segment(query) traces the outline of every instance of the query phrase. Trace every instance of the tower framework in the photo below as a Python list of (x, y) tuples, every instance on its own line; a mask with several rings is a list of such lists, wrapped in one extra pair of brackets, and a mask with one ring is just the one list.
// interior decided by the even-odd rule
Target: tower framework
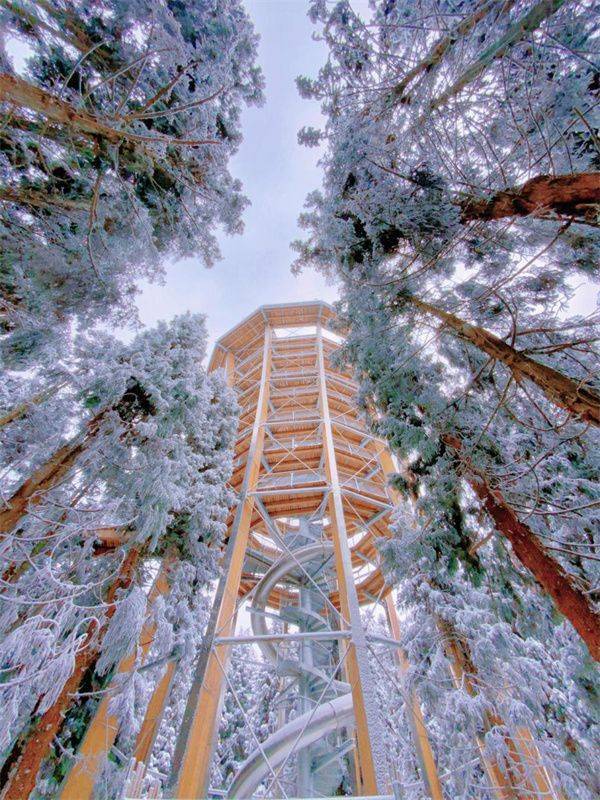
[[(251, 797), (260, 787), (272, 796), (326, 796), (336, 794), (346, 775), (346, 790), (361, 796), (389, 794), (393, 776), (385, 754), (369, 643), (361, 619), (360, 605), (384, 600), (389, 591), (378, 563), (375, 539), (389, 535), (388, 524), (393, 505), (385, 473), (394, 469), (385, 445), (368, 431), (356, 407), (356, 383), (334, 362), (340, 339), (333, 330), (334, 310), (323, 302), (262, 307), (217, 342), (210, 368), (225, 368), (238, 395), (241, 414), (232, 484), (239, 502), (232, 517), (223, 578), (219, 587), (207, 638), (209, 651), (199, 665), (198, 681), (188, 703), (188, 713), (175, 760), (179, 764), (175, 796), (204, 796), (210, 792), (209, 773), (231, 646), (257, 647), (281, 680), (282, 692), (295, 697), (280, 714), (279, 725), (264, 742), (257, 741), (228, 788), (228, 797)], [(424, 734), (419, 741), (425, 776), (432, 797), (441, 796), (430, 746)], [(241, 637), (235, 635), (235, 616), (242, 603), (247, 607), (253, 634)]]
[[(392, 594), (380, 566), (377, 540), (388, 538), (395, 497), (387, 477), (397, 469), (386, 445), (369, 431), (357, 407), (357, 385), (334, 358), (342, 340), (335, 330), (335, 311), (324, 302), (263, 306), (217, 341), (209, 369), (223, 369), (239, 400), (240, 416), (231, 484), (238, 498), (230, 516), (222, 569), (177, 740), (166, 798), (233, 797), (327, 797), (341, 794), (375, 798), (402, 796), (402, 777), (384, 749), (384, 727), (390, 723), (378, 705), (375, 689), (383, 681), (397, 680), (410, 730), (415, 772), (423, 797), (439, 800), (449, 797), (440, 778), (418, 696), (402, 680), (410, 665), (399, 646), (400, 624)], [(518, 736), (505, 740), (519, 773), (509, 773), (488, 759), (478, 739), (479, 757), (492, 797), (502, 800), (533, 798), (560, 800), (528, 729), (520, 729)], [(80, 758), (61, 791), (61, 800), (82, 800), (93, 797), (94, 777), (119, 728), (103, 699), (80, 748)], [(232, 654), (243, 652), (248, 663), (258, 660), (277, 679), (269, 730), (256, 732), (229, 673)], [(244, 759), (224, 785), (215, 785), (214, 757), (224, 696), (229, 691), (250, 729)], [(177, 678), (177, 663), (167, 663), (151, 695), (135, 748), (136, 769), (130, 785), (139, 788), (173, 683)], [(470, 691), (469, 666), (455, 641), (446, 649), (453, 681)], [(386, 611), (388, 630), (367, 634), (364, 618), (379, 607)], [(168, 564), (163, 564), (148, 601), (168, 591)], [(140, 645), (147, 650), (155, 632), (148, 625)], [(121, 672), (131, 669), (131, 657), (118, 667)]]

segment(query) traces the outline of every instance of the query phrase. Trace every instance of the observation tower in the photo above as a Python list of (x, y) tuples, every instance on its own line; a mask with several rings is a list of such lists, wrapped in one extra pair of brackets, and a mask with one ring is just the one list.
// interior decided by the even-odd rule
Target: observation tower
[[(246, 646), (250, 660), (257, 647), (276, 675), (286, 700), (278, 704), (278, 727), (261, 742), (258, 737), (226, 792), (227, 797), (306, 797), (345, 794), (377, 796), (391, 795), (394, 774), (385, 752), (381, 718), (376, 699), (376, 682), (383, 678), (373, 670), (373, 643), (368, 640), (361, 618), (361, 604), (384, 603), (390, 623), (389, 640), (377, 644), (393, 648), (398, 621), (378, 561), (376, 539), (387, 536), (393, 503), (385, 474), (395, 471), (385, 444), (369, 433), (356, 407), (357, 384), (334, 363), (340, 339), (333, 329), (335, 310), (323, 301), (263, 306), (222, 337), (216, 344), (209, 368), (224, 368), (238, 396), (241, 412), (232, 484), (239, 501), (231, 516), (224, 568), (174, 759), (179, 768), (171, 792), (176, 797), (210, 797), (210, 770), (231, 647)], [(430, 797), (442, 797), (431, 751), (417, 703), (412, 719), (425, 787)], [(251, 635), (236, 635), (236, 616), (242, 607), (251, 626)]]
[[(168, 661), (150, 697), (134, 750), (135, 767), (126, 797), (205, 798), (326, 798), (340, 795), (391, 800), (403, 797), (402, 784), (417, 786), (423, 799), (450, 800), (439, 774), (419, 699), (404, 677), (410, 666), (398, 643), (400, 632), (395, 603), (380, 567), (377, 540), (390, 537), (390, 518), (396, 501), (387, 476), (397, 470), (385, 444), (369, 432), (357, 407), (357, 385), (334, 359), (341, 340), (335, 329), (335, 311), (327, 303), (317, 301), (261, 307), (217, 341), (209, 369), (224, 369), (241, 408), (231, 484), (238, 501), (230, 513), (222, 569), (177, 736), (170, 776), (149, 791), (144, 776), (172, 690), (182, 678), (175, 659)], [(522, 727), (504, 739), (514, 767), (503, 769), (487, 756), (482, 738), (473, 742), (489, 798), (496, 800), (567, 800), (556, 790), (530, 730)], [(99, 704), (60, 796), (62, 800), (93, 798), (94, 781), (119, 729), (106, 698)], [(267, 709), (268, 725), (258, 724), (237, 694), (231, 659), (242, 652), (242, 666), (259, 662), (273, 688)], [(248, 729), (242, 758), (236, 758), (235, 771), (219, 781), (215, 765), (224, 697), (232, 697)], [(396, 690), (409, 730), (409, 774), (400, 774), (389, 746), (392, 708), (381, 708), (382, 683)], [(449, 665), (449, 681), (474, 696), (473, 666), (459, 639), (440, 626)], [(170, 589), (162, 567), (148, 598), (150, 603)], [(150, 622), (142, 632), (141, 651), (145, 658), (156, 630)], [(386, 627), (365, 626), (381, 607)], [(117, 670), (122, 673), (133, 669), (133, 656), (128, 656)], [(489, 725), (505, 725), (495, 716)]]

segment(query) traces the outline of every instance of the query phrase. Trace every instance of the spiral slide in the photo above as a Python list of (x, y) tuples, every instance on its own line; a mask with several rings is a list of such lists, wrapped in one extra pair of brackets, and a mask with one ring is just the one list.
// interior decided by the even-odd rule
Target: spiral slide
[[(291, 751), (298, 754), (325, 739), (328, 735), (354, 726), (353, 704), (349, 685), (341, 681), (330, 681), (310, 653), (297, 661), (279, 661), (276, 646), (271, 642), (259, 640), (258, 644), (265, 659), (278, 669), (279, 674), (310, 682), (312, 697), (322, 699), (317, 708), (314, 700), (306, 711), (288, 722), (270, 736), (253, 751), (238, 771), (228, 791), (228, 798), (251, 798), (263, 780), (270, 777), (285, 761)], [(265, 611), (268, 598), (275, 585), (288, 575), (302, 578), (303, 573), (298, 566), (319, 566), (329, 561), (333, 552), (332, 545), (323, 541), (299, 548), (278, 560), (267, 572), (256, 587), (253, 603), (250, 610), (252, 627), (255, 636), (267, 634)], [(316, 613), (308, 601), (298, 606), (280, 610), (281, 618), (289, 621), (290, 615), (302, 631), (331, 630), (326, 618)], [(325, 767), (319, 776), (321, 795), (329, 783), (331, 790), (339, 779), (339, 760), (334, 749), (332, 758), (321, 760)]]

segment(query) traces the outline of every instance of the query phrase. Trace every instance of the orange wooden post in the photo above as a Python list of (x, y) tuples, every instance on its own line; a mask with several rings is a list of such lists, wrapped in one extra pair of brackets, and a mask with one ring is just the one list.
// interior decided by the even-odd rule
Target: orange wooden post
[[(432, 748), (429, 739), (419, 700), (415, 693), (411, 691), (406, 699), (407, 714), (423, 781), (428, 794), (433, 800), (443, 800), (443, 793)], [(392, 593), (388, 592), (385, 601), (386, 614), (392, 635), (395, 640), (400, 641), (400, 627), (397, 611)], [(402, 677), (408, 672), (410, 666), (404, 650), (396, 650), (396, 657)]]
[(167, 665), (165, 671), (155, 687), (147, 707), (142, 725), (138, 733), (133, 756), (136, 761), (147, 763), (155, 741), (157, 732), (163, 717), (163, 711), (176, 673), (177, 665), (175, 661), (170, 661)]
[[(172, 794), (178, 798), (202, 798), (206, 796), (215, 736), (218, 729), (218, 718), (224, 684), (224, 679), (220, 662), (226, 665), (228, 647), (221, 645), (212, 646), (196, 680), (197, 693), (191, 694), (184, 720), (184, 726), (176, 747), (174, 773), (176, 784)], [(264, 440), (264, 425), (268, 409), (272, 352), (272, 335), (270, 327), (265, 327), (262, 364), (258, 398), (244, 477), (226, 554), (226, 571), (221, 581), (216, 602), (217, 613), (216, 622), (211, 632), (207, 632), (207, 637), (228, 636), (232, 634), (238, 594), (254, 505), (253, 491), (257, 483)]]
[[(174, 660), (167, 664), (165, 671), (155, 687), (147, 707), (142, 725), (138, 733), (133, 756), (136, 762), (147, 763), (151, 753), (163, 716), (164, 711), (177, 670), (177, 664)], [(225, 356), (224, 368), (227, 385), (231, 388), (235, 382), (235, 360), (233, 354), (228, 351)]]
[[(60, 800), (85, 800), (92, 797), (95, 780), (103, 760), (114, 743), (120, 728), (116, 719), (109, 711), (109, 704), (112, 696), (110, 689), (102, 699), (79, 747), (77, 754), (77, 760), (69, 772), (63, 784), (60, 795)], [(171, 558), (166, 558), (161, 566), (148, 596), (148, 607), (152, 604), (158, 596), (166, 594), (169, 589), (167, 575), (172, 562)], [(156, 630), (156, 625), (152, 622), (144, 625), (140, 638), (140, 647), (143, 659), (146, 656), (152, 644)], [(131, 671), (137, 658), (134, 652), (122, 659), (117, 669), (118, 675)]]
[(329, 510), (334, 548), (341, 611), (351, 631), (346, 660), (348, 677), (351, 684), (356, 728), (360, 789), (364, 795), (381, 795), (388, 781), (382, 773), (386, 762), (382, 735), (379, 730), (380, 723), (373, 693), (374, 682), (369, 665), (365, 634), (361, 622), (357, 591), (354, 581), (338, 471), (327, 391), (322, 329), (319, 323), (317, 334), (317, 356), (319, 387), (319, 398), (322, 420), (324, 461), (329, 484)]

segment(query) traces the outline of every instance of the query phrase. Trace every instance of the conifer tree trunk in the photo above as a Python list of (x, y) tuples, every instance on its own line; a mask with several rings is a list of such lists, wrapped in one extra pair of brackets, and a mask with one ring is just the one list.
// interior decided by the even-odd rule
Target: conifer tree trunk
[(105, 620), (100, 630), (94, 622), (89, 627), (86, 639), (76, 656), (74, 670), (54, 704), (31, 727), (24, 740), (17, 742), (7, 760), (13, 766), (3, 789), (2, 800), (26, 800), (35, 787), (38, 773), (43, 761), (48, 755), (55, 737), (59, 733), (68, 709), (73, 702), (73, 696), (78, 690), (85, 675), (98, 658), (101, 643), (110, 621), (116, 610), (115, 598), (118, 590), (127, 588), (132, 582), (134, 571), (140, 557), (140, 550), (133, 548), (125, 557), (118, 576), (109, 589), (107, 595), (107, 601), (110, 605), (105, 615)]
[(158, 135), (140, 135), (124, 128), (115, 128), (112, 122), (90, 113), (76, 108), (69, 103), (41, 88), (19, 77), (5, 73), (0, 73), (0, 100), (42, 115), (48, 120), (56, 123), (73, 133), (97, 140), (102, 140), (109, 144), (128, 143), (138, 154), (142, 154), (159, 167), (155, 154), (143, 143), (157, 141), (179, 145), (220, 144), (215, 140), (175, 139)]
[[(513, 45), (522, 40), (538, 28), (548, 17), (552, 15), (564, 4), (565, 0), (541, 0), (507, 29), (503, 36), (486, 49), (441, 95), (435, 98), (429, 103), (429, 107), (432, 111), (440, 108), (463, 91), (466, 87), (480, 76), (490, 65), (493, 61), (500, 58), (511, 49)], [(424, 116), (419, 119), (420, 122), (424, 121)]]
[(89, 212), (91, 208), (91, 202), (85, 199), (79, 200), (75, 200), (67, 198), (63, 198), (58, 195), (52, 195), (39, 191), (30, 190), (24, 191), (17, 191), (4, 188), (0, 190), (0, 201), (10, 202), (19, 205), (30, 206), (40, 208), (57, 208), (66, 211), (85, 211)]
[[(463, 19), (434, 45), (425, 57), (420, 61), (405, 74), (400, 82), (394, 86), (388, 96), (390, 103), (411, 103), (410, 93), (406, 93), (407, 88), (413, 80), (423, 74), (427, 74), (442, 61), (445, 55), (480, 22), (489, 14), (493, 7), (493, 3), (487, 2), (481, 2), (474, 12)], [(506, 0), (502, 9), (506, 14), (514, 4), (514, 0)]]
[(600, 426), (600, 396), (592, 389), (533, 359), (511, 346), (495, 335), (431, 304), (425, 302), (411, 295), (399, 299), (405, 299), (418, 309), (440, 320), (451, 329), (492, 358), (503, 363), (511, 372), (518, 382), (524, 379), (530, 380), (538, 386), (552, 403), (573, 413), (586, 422)]
[(98, 137), (105, 140), (109, 143), (116, 144), (128, 139), (135, 141), (143, 141), (143, 138), (114, 127), (110, 124), (94, 115), (84, 111), (77, 110), (67, 102), (32, 84), (19, 77), (4, 73), (0, 75), (0, 100), (22, 107), (43, 115), (48, 119), (60, 124), (76, 133), (90, 137)]
[(88, 425), (88, 431), (86, 435), (75, 441), (66, 444), (57, 450), (51, 458), (34, 472), (29, 478), (25, 480), (6, 503), (4, 508), (0, 512), (0, 535), (9, 533), (25, 513), (29, 504), (36, 504), (41, 501), (43, 494), (55, 486), (71, 469), (80, 455), (84, 452), (96, 434), (104, 412), (100, 412)]
[(78, 22), (74, 8), (57, 8), (55, 4), (46, 0), (36, 0), (36, 5), (58, 24), (55, 27), (44, 21), (13, 0), (0, 0), (0, 4), (17, 16), (28, 26), (33, 30), (44, 30), (60, 38), (67, 44), (94, 61), (99, 61), (103, 67), (112, 67), (115, 71), (124, 65), (116, 62), (108, 46), (104, 45), (99, 47), (97, 41), (92, 40)]
[(512, 187), (497, 192), (490, 198), (467, 197), (461, 200), (461, 220), (465, 222), (477, 220), (496, 220), (511, 216), (526, 216), (548, 211), (574, 216), (585, 216), (586, 210), (591, 206), (600, 204), (600, 172), (589, 172), (557, 176), (543, 175), (534, 177), (521, 186)]
[[(31, 406), (38, 405), (57, 392), (67, 384), (65, 380), (40, 392), (32, 397), (28, 400), (14, 407), (9, 411), (0, 417), (0, 428), (25, 416)], [(4, 195), (0, 189), (0, 198)]]
[[(570, 622), (586, 644), (591, 655), (596, 661), (600, 661), (600, 615), (594, 608), (588, 595), (576, 585), (573, 579), (557, 560), (551, 556), (538, 538), (530, 528), (520, 521), (499, 492), (491, 488), (482, 476), (476, 473), (467, 460), (461, 461), (466, 469), (466, 478), (473, 490), (482, 502), (487, 512), (493, 521), (497, 530), (509, 541), (516, 556), (531, 573), (537, 582), (552, 599), (557, 608)], [(456, 436), (444, 435), (443, 442), (459, 454), (462, 446), (460, 440)]]

